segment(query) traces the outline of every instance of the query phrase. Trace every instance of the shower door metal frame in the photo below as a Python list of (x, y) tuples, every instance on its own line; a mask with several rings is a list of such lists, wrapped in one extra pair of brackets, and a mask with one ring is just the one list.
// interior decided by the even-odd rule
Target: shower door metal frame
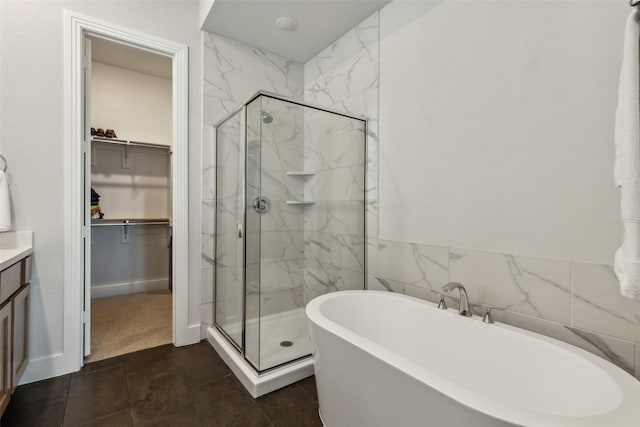
[[(246, 293), (247, 289), (246, 276), (246, 262), (247, 244), (246, 240), (247, 206), (246, 196), (247, 174), (247, 146), (248, 142), (247, 127), (247, 106), (260, 97), (264, 97), (341, 116), (363, 122), (364, 145), (363, 190), (364, 194), (363, 201), (363, 289), (368, 290), (367, 257), (367, 182), (368, 160), (368, 120), (363, 116), (348, 114), (338, 110), (306, 102), (293, 98), (280, 95), (267, 91), (259, 90), (220, 120), (214, 124), (216, 151), (216, 166), (215, 170), (216, 178), (216, 210), (219, 181), (217, 175), (218, 171), (217, 140), (217, 131), (219, 127), (237, 114), (241, 113), (243, 138), (240, 151), (240, 157), (243, 163), (243, 171), (241, 180), (242, 214), (242, 290), (243, 294), (241, 346), (238, 346), (217, 322), (217, 308), (214, 307), (214, 317), (213, 322), (214, 326), (241, 355), (246, 362), (260, 375), (312, 356), (310, 354), (293, 359), (263, 370), (258, 369), (246, 356)], [(214, 302), (217, 306), (217, 278), (218, 272), (217, 265), (218, 241), (216, 237), (214, 247)], [(217, 211), (214, 223), (214, 236), (218, 235)], [(262, 184), (259, 189), (262, 193)], [(262, 145), (262, 134), (260, 140)]]
[(235, 109), (224, 118), (216, 123), (214, 127), (216, 150), (215, 182), (216, 206), (214, 225), (214, 236), (215, 240), (214, 249), (214, 283), (213, 296), (214, 304), (217, 305), (217, 282), (218, 270), (217, 266), (218, 244), (217, 234), (218, 228), (218, 216), (217, 212), (218, 202), (217, 196), (219, 183), (218, 175), (218, 142), (217, 133), (220, 126), (239, 113), (241, 120), (241, 126), (243, 134), (243, 141), (239, 146), (239, 158), (242, 159), (243, 170), (242, 177), (240, 182), (242, 203), (242, 219), (241, 230), (238, 230), (238, 238), (242, 238), (242, 274), (241, 278), (242, 288), (242, 320), (241, 342), (240, 347), (229, 335), (217, 321), (217, 308), (214, 307), (213, 314), (214, 316), (213, 323), (216, 328), (239, 352), (246, 361), (245, 352), (246, 345), (245, 341), (246, 321), (246, 221), (246, 175), (247, 171), (246, 152), (247, 142), (246, 119), (246, 103)]

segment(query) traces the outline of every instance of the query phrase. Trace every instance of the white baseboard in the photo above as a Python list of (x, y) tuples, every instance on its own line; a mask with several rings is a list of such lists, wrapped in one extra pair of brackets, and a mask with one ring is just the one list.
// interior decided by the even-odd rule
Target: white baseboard
[(168, 278), (160, 279), (126, 283), (122, 283), (101, 285), (91, 286), (91, 299), (117, 296), (122, 295), (168, 289), (169, 285)]
[(201, 325), (200, 323), (192, 325), (188, 325), (183, 336), (179, 337), (174, 336), (174, 345), (177, 347), (194, 344), (201, 341)]
[(200, 326), (200, 339), (202, 340), (207, 339), (207, 336), (208, 330), (210, 328), (214, 326), (211, 324), (206, 323), (202, 322)]
[(54, 355), (29, 360), (27, 367), (18, 384), (21, 385), (66, 374), (70, 372), (62, 352)]

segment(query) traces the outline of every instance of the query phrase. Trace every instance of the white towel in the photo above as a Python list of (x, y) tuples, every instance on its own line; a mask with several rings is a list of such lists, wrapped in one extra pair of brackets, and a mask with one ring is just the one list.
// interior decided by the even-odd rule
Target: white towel
[(640, 299), (640, 75), (640, 11), (633, 9), (626, 23), (622, 69), (621, 69), (615, 130), (615, 154), (614, 177), (616, 186), (621, 187), (621, 214), (624, 230), (624, 236), (622, 245), (615, 254), (615, 272), (619, 280), (622, 295), (631, 298)]
[(6, 175), (4, 171), (0, 170), (0, 232), (4, 232), (10, 230), (12, 221), (11, 216), (10, 200), (9, 193), (8, 180)]

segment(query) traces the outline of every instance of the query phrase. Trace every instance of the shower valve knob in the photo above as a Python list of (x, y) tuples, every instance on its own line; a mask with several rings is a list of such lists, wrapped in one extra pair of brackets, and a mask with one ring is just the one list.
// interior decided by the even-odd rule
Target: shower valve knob
[(253, 201), (252, 206), (255, 212), (260, 213), (260, 214), (269, 212), (270, 211), (271, 203), (268, 198), (267, 198), (263, 196), (259, 196), (261, 197), (256, 197)]

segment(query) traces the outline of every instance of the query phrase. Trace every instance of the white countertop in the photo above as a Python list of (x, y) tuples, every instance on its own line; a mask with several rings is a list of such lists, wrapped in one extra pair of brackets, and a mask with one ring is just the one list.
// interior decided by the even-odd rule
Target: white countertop
[(29, 255), (33, 252), (33, 231), (16, 231), (14, 232), (8, 232), (0, 233), (0, 270), (3, 270), (23, 258)]

